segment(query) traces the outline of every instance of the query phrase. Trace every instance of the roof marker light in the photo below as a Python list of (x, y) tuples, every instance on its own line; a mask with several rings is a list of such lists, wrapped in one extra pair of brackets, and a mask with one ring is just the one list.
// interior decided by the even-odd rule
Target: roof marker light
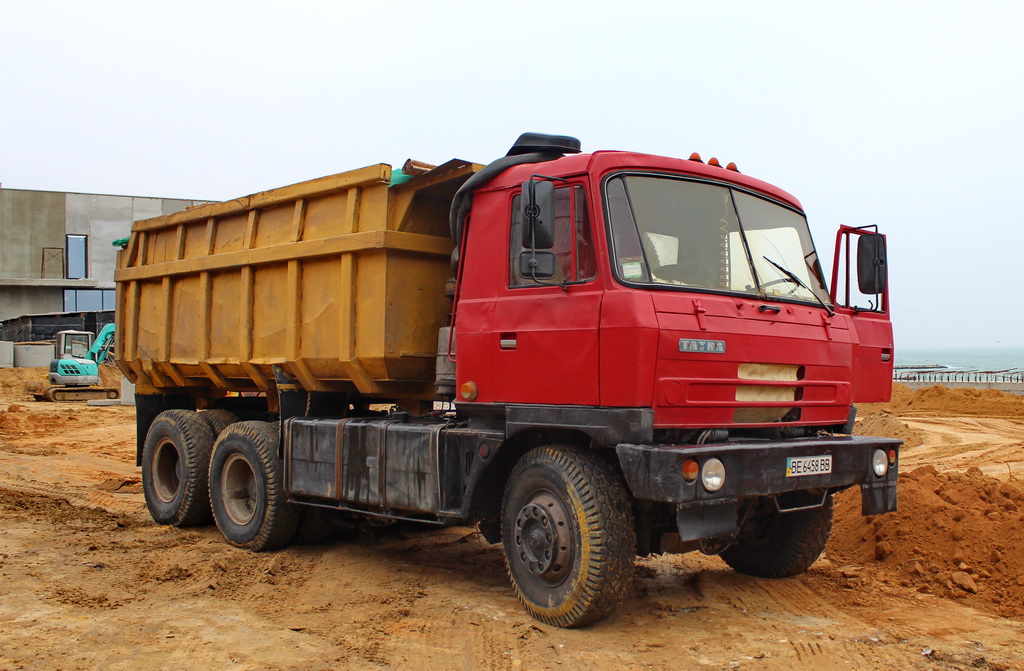
[(690, 155), (689, 160), (703, 163), (702, 159), (699, 153), (695, 152), (694, 152)]
[(735, 162), (730, 162), (726, 167), (727, 170), (736, 171), (734, 172), (739, 172), (738, 168)]
[(717, 167), (721, 167), (721, 165), (719, 161), (716, 157), (713, 157), (708, 160), (707, 164), (713, 166)]

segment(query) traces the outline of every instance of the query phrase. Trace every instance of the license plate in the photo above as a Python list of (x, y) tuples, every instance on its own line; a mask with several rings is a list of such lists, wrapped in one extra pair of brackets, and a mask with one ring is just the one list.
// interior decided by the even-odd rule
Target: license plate
[(823, 474), (827, 474), (832, 472), (832, 455), (821, 455), (819, 456), (793, 458), (787, 458), (786, 463), (786, 477), (794, 477)]

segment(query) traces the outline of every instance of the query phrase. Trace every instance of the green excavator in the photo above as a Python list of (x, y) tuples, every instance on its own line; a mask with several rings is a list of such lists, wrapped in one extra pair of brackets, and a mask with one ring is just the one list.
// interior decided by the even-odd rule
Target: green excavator
[(113, 341), (115, 328), (114, 324), (107, 324), (94, 339), (91, 331), (62, 331), (57, 333), (57, 348), (58, 358), (51, 361), (48, 374), (49, 386), (30, 390), (34, 397), (42, 401), (74, 401), (118, 398), (120, 391), (113, 388), (103, 387), (99, 367), (108, 357), (110, 346)]

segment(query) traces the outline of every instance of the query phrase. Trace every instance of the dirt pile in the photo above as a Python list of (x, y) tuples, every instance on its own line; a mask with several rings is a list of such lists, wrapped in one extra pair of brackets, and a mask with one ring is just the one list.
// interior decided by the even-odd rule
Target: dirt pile
[(43, 438), (56, 432), (68, 430), (74, 424), (81, 426), (88, 424), (77, 417), (67, 413), (58, 414), (33, 412), (30, 408), (28, 403), (12, 403), (0, 405), (0, 434), (10, 438), (28, 439), (33, 438)]
[(924, 441), (921, 433), (909, 427), (887, 411), (882, 411), (865, 416), (857, 422), (855, 429), (857, 435), (897, 438), (903, 440), (906, 448), (920, 447)]
[(77, 434), (95, 430), (111, 433), (115, 431), (111, 425), (118, 422), (130, 422), (127, 427), (118, 425), (115, 430), (134, 430), (134, 408), (130, 406), (96, 407), (81, 403), (12, 402), (0, 403), (0, 428), (27, 439), (36, 438), (52, 443), (54, 434), (65, 432), (72, 435), (64, 441), (74, 441)]
[(858, 406), (861, 414), (869, 414), (887, 410), (896, 414), (914, 414), (918, 413), (931, 414), (1024, 418), (1024, 397), (992, 389), (958, 388), (954, 389), (939, 385), (918, 390), (914, 390), (895, 382), (892, 387), (892, 397), (890, 403), (876, 404), (863, 404)]
[(932, 466), (923, 466), (901, 475), (898, 487), (899, 509), (896, 513), (869, 518), (860, 517), (860, 491), (848, 490), (836, 498), (836, 523), (827, 552), (832, 562), (860, 566), (895, 579), (902, 585), (947, 598), (961, 599), (1004, 616), (1019, 617), (1024, 615), (1024, 484), (1015, 480), (1005, 482), (983, 475), (979, 469), (971, 468), (965, 473), (940, 473)]
[[(48, 377), (49, 369), (45, 367), (15, 368), (0, 368), (0, 402), (11, 402), (34, 401), (34, 397), (28, 391), (33, 387), (48, 387)], [(119, 369), (114, 366), (105, 364), (99, 366), (99, 370), (102, 386), (120, 390), (122, 375)]]
[(32, 399), (25, 390), (28, 385), (47, 382), (48, 367), (16, 368), (0, 368), (0, 401), (10, 402), (15, 401), (27, 401)]

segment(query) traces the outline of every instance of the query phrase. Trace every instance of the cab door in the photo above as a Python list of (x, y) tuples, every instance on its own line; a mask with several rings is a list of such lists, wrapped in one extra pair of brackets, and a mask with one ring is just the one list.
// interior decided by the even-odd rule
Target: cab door
[(848, 319), (853, 349), (852, 400), (856, 403), (885, 402), (890, 400), (893, 368), (893, 337), (889, 311), (889, 295), (887, 281), (887, 257), (885, 236), (877, 232), (877, 227), (852, 228), (842, 225), (837, 234), (832, 276), (831, 297), (836, 307), (837, 317)]
[(599, 405), (599, 325), (603, 291), (597, 279), (598, 274), (593, 225), (587, 190), (582, 181), (565, 183), (559, 180), (554, 191), (555, 201), (554, 243), (549, 251), (554, 254), (554, 277), (538, 280), (523, 272), (520, 259), (525, 250), (522, 241), (521, 195), (517, 192), (508, 202), (509, 226), (507, 264), (508, 283), (495, 302), (489, 343), (494, 380), (498, 383), (491, 396), (494, 402), (587, 405)]

